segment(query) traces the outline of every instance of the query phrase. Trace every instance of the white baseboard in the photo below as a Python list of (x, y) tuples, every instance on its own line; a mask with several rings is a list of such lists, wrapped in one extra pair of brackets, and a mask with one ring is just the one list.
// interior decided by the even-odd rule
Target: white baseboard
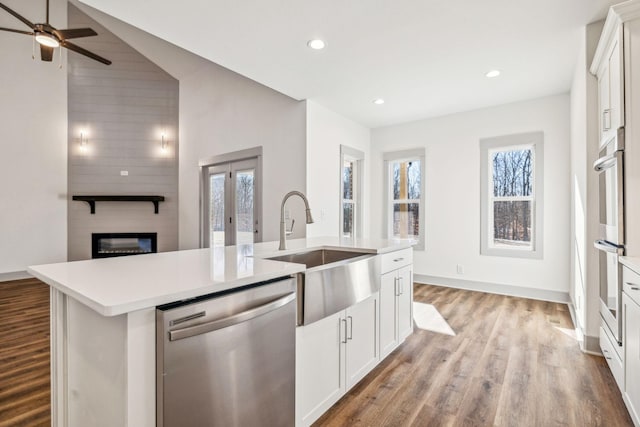
[(584, 340), (584, 347), (582, 347), (582, 351), (589, 354), (597, 356), (602, 356), (600, 345), (600, 341), (599, 336), (593, 336), (585, 335)]
[(33, 276), (29, 274), (25, 271), (18, 271), (14, 272), (0, 273), (0, 282), (11, 281), (15, 280), (28, 279), (33, 278)]
[(414, 274), (414, 281), (418, 283), (429, 284), (461, 289), (511, 296), (540, 300), (568, 304), (570, 300), (568, 292), (564, 292), (540, 289), (500, 284), (459, 279), (455, 279), (418, 274)]

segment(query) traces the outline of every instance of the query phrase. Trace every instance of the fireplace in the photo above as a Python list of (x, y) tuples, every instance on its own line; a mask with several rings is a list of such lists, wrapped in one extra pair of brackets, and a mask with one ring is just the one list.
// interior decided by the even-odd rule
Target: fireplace
[(92, 258), (101, 258), (123, 256), (144, 254), (157, 252), (157, 233), (92, 233)]

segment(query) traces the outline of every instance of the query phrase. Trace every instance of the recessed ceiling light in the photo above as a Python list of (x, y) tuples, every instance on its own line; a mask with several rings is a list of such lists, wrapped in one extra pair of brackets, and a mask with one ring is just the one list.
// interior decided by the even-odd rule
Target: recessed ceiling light
[(385, 103), (384, 99), (380, 98), (376, 98), (378, 99), (374, 99), (372, 102), (377, 105), (381, 105)]
[(319, 39), (312, 39), (314, 40), (309, 40), (307, 44), (308, 46), (309, 47), (315, 50), (319, 50), (323, 49), (326, 45), (324, 41)]
[(485, 74), (487, 78), (492, 78), (496, 77), (500, 75), (500, 71), (498, 70), (491, 70)]

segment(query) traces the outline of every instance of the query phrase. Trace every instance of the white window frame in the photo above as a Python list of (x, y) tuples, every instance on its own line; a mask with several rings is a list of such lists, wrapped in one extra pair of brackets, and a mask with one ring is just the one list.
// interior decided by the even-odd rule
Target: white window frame
[[(480, 145), (481, 227), (481, 255), (541, 259), (543, 255), (543, 215), (544, 171), (543, 165), (544, 155), (544, 132), (531, 132), (527, 133), (480, 139)], [(494, 153), (505, 151), (524, 150), (531, 149), (533, 157), (533, 191), (531, 196), (513, 197), (493, 197), (493, 178), (492, 157)], [(493, 214), (495, 201), (519, 201), (530, 200), (532, 212), (531, 217), (532, 224), (531, 247), (508, 247), (495, 245), (493, 235)]]
[[(362, 224), (363, 220), (362, 211), (362, 199), (364, 175), (364, 164), (365, 154), (361, 151), (344, 145), (340, 145), (340, 169), (339, 218), (339, 235), (342, 239), (344, 235), (344, 203), (351, 203), (353, 206), (353, 220), (351, 238), (362, 238)], [(353, 199), (344, 199), (343, 176), (343, 170), (345, 161), (352, 161), (354, 166), (353, 175)]]
[[(425, 148), (407, 150), (383, 153), (385, 177), (385, 189), (384, 210), (385, 214), (384, 223), (385, 228), (384, 233), (387, 239), (397, 239), (393, 235), (393, 207), (394, 203), (419, 203), (419, 234), (417, 242), (413, 245), (415, 250), (425, 250), (425, 237), (426, 233), (425, 226), (426, 222), (425, 201), (426, 197), (425, 186), (426, 179), (425, 172)], [(393, 162), (419, 160), (420, 162), (421, 186), (420, 192), (421, 196), (419, 200), (413, 199), (393, 200), (393, 192), (391, 178), (391, 165)]]

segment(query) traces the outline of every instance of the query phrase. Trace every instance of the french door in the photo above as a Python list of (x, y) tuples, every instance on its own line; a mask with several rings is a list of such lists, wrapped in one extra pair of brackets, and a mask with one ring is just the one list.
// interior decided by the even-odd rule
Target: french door
[(209, 247), (248, 244), (261, 241), (260, 200), (260, 171), (258, 158), (246, 159), (203, 167), (203, 184), (204, 188), (203, 207), (203, 247)]

